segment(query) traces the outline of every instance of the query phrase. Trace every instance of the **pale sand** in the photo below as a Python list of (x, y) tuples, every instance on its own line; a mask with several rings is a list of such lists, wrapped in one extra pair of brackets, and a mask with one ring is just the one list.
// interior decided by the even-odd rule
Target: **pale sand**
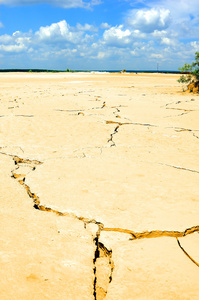
[[(0, 186), (1, 190), (0, 229), (0, 300), (75, 299), (119, 300), (142, 299), (150, 300), (169, 299), (199, 299), (199, 233), (199, 146), (199, 96), (182, 92), (181, 86), (177, 83), (178, 75), (160, 74), (106, 74), (92, 73), (28, 74), (0, 73)], [(183, 252), (180, 246), (194, 259), (195, 263)]]

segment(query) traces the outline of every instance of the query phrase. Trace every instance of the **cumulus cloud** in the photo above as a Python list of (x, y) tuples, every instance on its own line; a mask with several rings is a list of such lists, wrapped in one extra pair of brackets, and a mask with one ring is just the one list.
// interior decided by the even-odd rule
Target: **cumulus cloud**
[(174, 19), (176, 19), (180, 22), (185, 19), (187, 20), (197, 16), (199, 11), (199, 1), (197, 0), (193, 0), (190, 2), (186, 0), (178, 0), (177, 2), (172, 0), (153, 0), (147, 1), (149, 0), (143, 2), (146, 2), (148, 6), (153, 7), (157, 7), (162, 8), (169, 9)]
[(141, 10), (134, 10), (129, 11), (127, 20), (128, 24), (134, 28), (146, 33), (150, 33), (156, 30), (163, 30), (169, 27), (169, 26), (171, 22), (171, 16), (170, 11), (169, 9), (159, 8), (151, 8), (153, 9), (145, 10), (141, 9)]
[(157, 38), (161, 38), (166, 36), (167, 35), (167, 31), (163, 30), (159, 31), (161, 30), (154, 30), (154, 32), (152, 34), (153, 37)]
[(22, 45), (0, 45), (0, 51), (4, 52), (15, 53), (23, 52), (27, 50), (27, 49), (24, 45), (20, 44)]
[(161, 45), (174, 46), (177, 44), (177, 37), (178, 35), (175, 31), (174, 33), (171, 29), (169, 32), (164, 30), (161, 31), (155, 30), (151, 35), (153, 39), (157, 41), (155, 42), (157, 42)]
[(147, 38), (147, 34), (140, 31), (140, 30), (137, 29), (132, 31), (132, 36), (138, 39), (146, 39)]
[(109, 29), (111, 27), (108, 23), (104, 22), (106, 23), (102, 23), (100, 26), (101, 29)]
[(190, 44), (194, 52), (198, 51), (199, 49), (199, 41), (193, 41), (191, 42), (190, 43)]
[(53, 43), (58, 42), (65, 42), (76, 43), (80, 42), (82, 35), (82, 33), (80, 32), (74, 32), (70, 30), (70, 27), (65, 20), (64, 20), (57, 23), (54, 23), (49, 26), (44, 27), (40, 27), (39, 32), (38, 30), (35, 34), (35, 37), (40, 41)]
[(1, 36), (0, 37), (0, 43), (3, 44), (8, 44), (13, 41), (13, 40), (12, 36), (5, 34)]
[(1, 0), (0, 3), (1, 4), (2, 4), (10, 6), (21, 6), (30, 5), (45, 4), (43, 3), (48, 4), (64, 8), (75, 8), (79, 7), (84, 8), (89, 8), (94, 5), (97, 5), (101, 3), (100, 0), (82, 1), (84, 0)]
[(109, 45), (123, 47), (127, 45), (131, 42), (131, 33), (129, 29), (123, 30), (124, 25), (120, 25), (118, 26), (112, 27), (104, 32), (103, 37), (104, 42)]
[(76, 28), (78, 29), (76, 30), (83, 31), (90, 31), (97, 32), (98, 30), (98, 28), (92, 25), (88, 24), (80, 25), (82, 24), (77, 23)]
[[(143, 19), (147, 19), (150, 25), (154, 28), (152, 32), (143, 31), (146, 26), (146, 21), (143, 28), (139, 28), (131, 24), (131, 26), (124, 25), (112, 26), (106, 23), (100, 25), (101, 30), (97, 31), (96, 27), (90, 24), (78, 24), (72, 27), (65, 20), (45, 26), (40, 27), (38, 31), (34, 32), (30, 31), (25, 33), (17, 31), (10, 35), (6, 34), (0, 35), (0, 55), (3, 59), (5, 66), (9, 66), (10, 62), (9, 58), (16, 62), (18, 67), (22, 67), (25, 60), (28, 65), (32, 64), (32, 69), (37, 63), (36, 67), (63, 69), (63, 61), (69, 68), (84, 69), (100, 68), (105, 69), (118, 68), (138, 69), (140, 63), (142, 68), (153, 68), (157, 59), (160, 63), (166, 61), (171, 63), (171, 69), (176, 69), (186, 61), (193, 60), (194, 54), (198, 50), (199, 46), (198, 39), (186, 43), (178, 40), (178, 35), (174, 29), (168, 28), (161, 28), (168, 26), (169, 22), (166, 17), (166, 13), (161, 15), (161, 11), (156, 8), (156, 23), (150, 13), (148, 19), (142, 14)], [(135, 18), (136, 24), (139, 24), (138, 19)], [(170, 67), (165, 63), (166, 69)], [(137, 61), (137, 65), (133, 64)]]
[(167, 37), (163, 37), (161, 40), (161, 44), (169, 46), (175, 46), (176, 44), (175, 40), (173, 40)]
[[(198, 38), (199, 24), (199, 1), (197, 0), (192, 0), (191, 3), (189, 1), (185, 0), (178, 0), (177, 2), (172, 0), (142, 0), (142, 5), (147, 7), (146, 8), (145, 10), (167, 10), (170, 12), (170, 16), (172, 19), (172, 21), (167, 28), (172, 29), (174, 31), (177, 33), (179, 38), (183, 39)], [(127, 15), (128, 20), (129, 20), (129, 16)], [(134, 11), (134, 16), (135, 14), (135, 9)], [(158, 27), (157, 30), (160, 30)], [(165, 28), (161, 30), (167, 29)]]
[[(12, 35), (5, 34), (0, 36), (0, 44), (1, 42), (0, 52), (14, 52), (18, 53), (25, 50), (33, 53), (37, 53), (40, 51), (46, 52), (46, 48), (50, 52), (62, 50), (66, 48), (74, 49), (74, 45), (81, 45), (87, 38), (87, 43), (90, 36), (84, 34), (84, 32), (72, 29), (65, 20), (56, 23), (54, 23), (49, 26), (44, 27), (40, 27), (38, 31), (34, 33), (31, 32), (23, 33), (19, 31), (14, 32)], [(72, 52), (75, 53), (76, 51)]]
[(27, 51), (30, 43), (30, 33), (28, 33), (24, 34), (18, 31), (16, 32), (15, 32), (11, 35), (3, 34), (5, 35), (0, 36), (0, 44), (1, 42), (0, 48), (0, 52), (17, 53)]

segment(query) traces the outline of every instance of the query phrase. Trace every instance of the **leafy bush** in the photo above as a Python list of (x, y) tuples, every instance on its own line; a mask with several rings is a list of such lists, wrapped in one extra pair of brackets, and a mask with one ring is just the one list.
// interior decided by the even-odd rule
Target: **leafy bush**
[(178, 83), (179, 82), (183, 84), (187, 84), (190, 91), (193, 91), (194, 86), (198, 91), (199, 79), (199, 52), (196, 52), (195, 55), (195, 61), (190, 65), (191, 64), (186, 64), (181, 68), (178, 69), (183, 73), (185, 73), (178, 79)]

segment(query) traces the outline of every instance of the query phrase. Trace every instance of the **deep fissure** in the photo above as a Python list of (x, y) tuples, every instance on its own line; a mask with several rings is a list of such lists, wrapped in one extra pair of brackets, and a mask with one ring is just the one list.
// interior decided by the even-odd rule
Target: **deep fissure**
[(99, 239), (97, 235), (96, 236), (94, 239), (94, 243), (96, 247), (94, 255), (93, 263), (94, 267), (93, 266), (94, 275), (94, 279), (93, 290), (94, 300), (97, 300), (97, 293), (96, 289), (97, 285), (97, 281), (96, 266), (96, 262), (99, 257), (100, 257), (99, 246)]
[[(199, 226), (194, 226), (183, 231), (159, 231), (159, 230), (140, 232), (135, 232), (131, 230), (127, 229), (117, 228), (112, 228), (104, 227), (104, 224), (95, 220), (96, 219), (90, 219), (78, 216), (76, 214), (69, 212), (61, 212), (45, 206), (41, 205), (39, 197), (35, 193), (31, 192), (30, 188), (25, 182), (25, 176), (20, 174), (16, 174), (15, 171), (19, 169), (21, 165), (25, 164), (29, 166), (34, 171), (38, 165), (43, 163), (37, 160), (24, 159), (14, 155), (3, 153), (1, 151), (1, 154), (7, 155), (13, 158), (15, 169), (10, 172), (12, 173), (11, 177), (18, 180), (18, 181), (26, 190), (28, 195), (33, 201), (33, 207), (37, 210), (49, 212), (53, 212), (59, 216), (68, 216), (75, 218), (84, 223), (84, 227), (86, 228), (86, 225), (92, 223), (98, 225), (98, 230), (95, 237), (93, 241), (95, 246), (95, 249), (93, 261), (93, 271), (94, 275), (93, 288), (93, 295), (95, 300), (100, 300), (105, 298), (107, 293), (108, 287), (112, 280), (112, 276), (114, 269), (114, 264), (112, 258), (112, 250), (108, 250), (99, 240), (100, 238), (100, 234), (102, 231), (111, 232), (116, 232), (123, 233), (131, 235), (130, 236), (129, 240), (133, 240), (145, 238), (153, 238), (166, 236), (169, 237), (173, 237), (177, 238), (186, 236), (195, 232), (199, 232)], [(107, 279), (103, 286), (98, 286), (98, 276), (99, 270), (103, 267), (104, 259), (106, 260), (106, 266), (108, 266), (108, 272)], [(193, 260), (189, 254), (183, 249), (178, 241), (178, 244), (187, 257), (199, 267), (199, 264)]]
[[(112, 250), (108, 250), (105, 246), (104, 244), (99, 241), (100, 235), (100, 234), (99, 230), (96, 234), (96, 236), (93, 241), (96, 248), (95, 250), (93, 262), (94, 268), (93, 267), (94, 277), (93, 291), (94, 299), (97, 300), (103, 300), (106, 296), (108, 291), (108, 287), (112, 280), (112, 276), (114, 269), (114, 263), (112, 259)], [(100, 279), (101, 275), (101, 271), (104, 267), (104, 262), (106, 267), (104, 271), (106, 276), (105, 275), (106, 280), (101, 281)]]

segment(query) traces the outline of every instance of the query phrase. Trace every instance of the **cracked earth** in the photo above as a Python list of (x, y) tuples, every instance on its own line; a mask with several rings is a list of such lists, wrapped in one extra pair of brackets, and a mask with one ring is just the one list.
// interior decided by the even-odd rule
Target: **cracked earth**
[(66, 74), (1, 74), (0, 107), (0, 175), (1, 179), (0, 268), (1, 275), (0, 292), (0, 299), (93, 299), (97, 300), (108, 299), (198, 299), (199, 295), (199, 233), (199, 203), (198, 182), (199, 164), (198, 160), (199, 116), (199, 96), (182, 92), (177, 80), (178, 75), (150, 74)]

